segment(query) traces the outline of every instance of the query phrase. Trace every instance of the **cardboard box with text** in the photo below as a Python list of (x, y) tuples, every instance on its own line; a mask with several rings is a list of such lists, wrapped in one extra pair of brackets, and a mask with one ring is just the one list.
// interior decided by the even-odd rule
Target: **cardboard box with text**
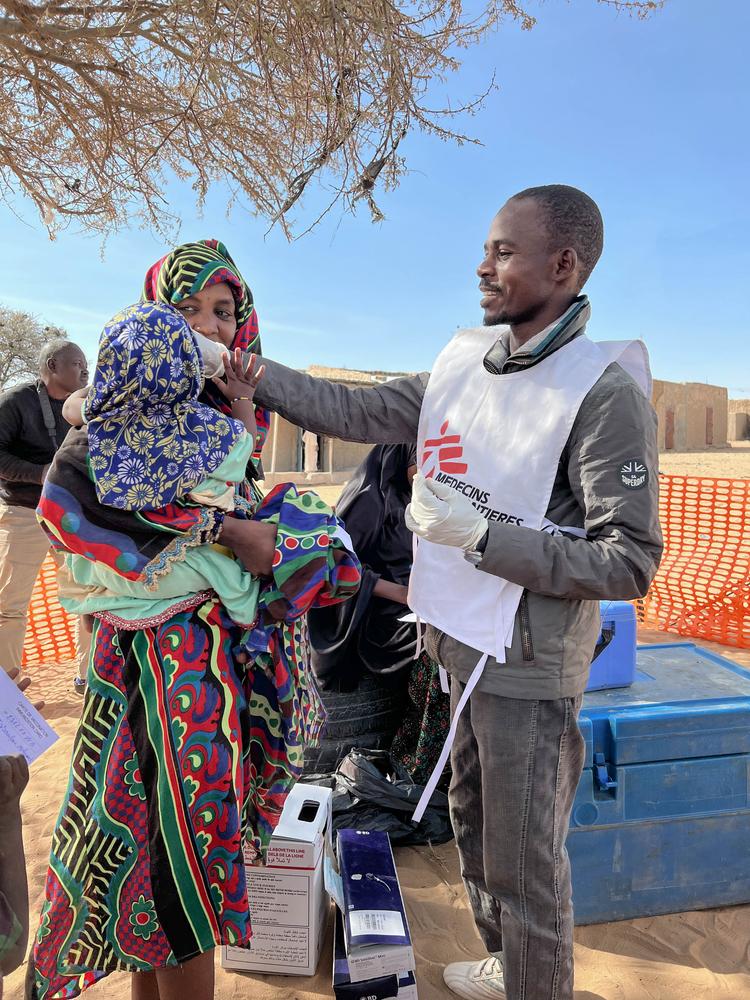
[(323, 861), (325, 843), (331, 828), (331, 790), (320, 786), (297, 784), (289, 794), (276, 830), (271, 838), (265, 865), (252, 865), (246, 856), (246, 872), (253, 933), (249, 948), (223, 946), (221, 958), (222, 966), (227, 969), (291, 975), (314, 975), (318, 963), (330, 911), (330, 900), (324, 888)]

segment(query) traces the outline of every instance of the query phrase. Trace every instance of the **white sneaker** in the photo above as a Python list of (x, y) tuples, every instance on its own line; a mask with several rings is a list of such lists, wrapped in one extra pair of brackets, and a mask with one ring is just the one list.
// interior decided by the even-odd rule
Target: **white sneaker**
[(506, 1000), (504, 985), (502, 961), (494, 956), (478, 962), (456, 962), (445, 967), (443, 974), (444, 982), (452, 992), (467, 1000)]

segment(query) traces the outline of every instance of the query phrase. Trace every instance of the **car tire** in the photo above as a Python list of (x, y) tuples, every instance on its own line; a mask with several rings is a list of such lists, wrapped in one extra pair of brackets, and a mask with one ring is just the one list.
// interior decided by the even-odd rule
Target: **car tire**
[(303, 774), (313, 774), (332, 773), (351, 749), (390, 749), (393, 738), (404, 716), (407, 700), (400, 690), (386, 687), (373, 675), (365, 673), (355, 691), (345, 692), (329, 691), (320, 693), (328, 717), (318, 747), (306, 749)]

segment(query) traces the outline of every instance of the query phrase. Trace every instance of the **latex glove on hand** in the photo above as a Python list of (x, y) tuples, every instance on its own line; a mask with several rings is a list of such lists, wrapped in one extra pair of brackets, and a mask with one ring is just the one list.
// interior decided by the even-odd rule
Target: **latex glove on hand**
[(405, 512), (405, 523), (412, 532), (430, 542), (457, 547), (467, 551), (475, 549), (488, 531), (488, 522), (466, 497), (445, 485), (418, 473), (413, 480), (412, 499)]
[(206, 379), (223, 376), (225, 372), (223, 358), (226, 347), (209, 339), (199, 332), (193, 330), (192, 332), (204, 362), (204, 374)]

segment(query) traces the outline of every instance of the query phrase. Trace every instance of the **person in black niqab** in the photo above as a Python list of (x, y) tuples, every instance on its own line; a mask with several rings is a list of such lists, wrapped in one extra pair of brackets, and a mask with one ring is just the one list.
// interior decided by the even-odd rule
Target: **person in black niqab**
[(379, 446), (372, 449), (342, 493), (335, 509), (352, 539), (363, 569), (360, 590), (354, 598), (340, 606), (315, 610), (308, 618), (312, 649), (312, 664), (321, 691), (354, 691), (365, 674), (375, 675), (386, 689), (404, 691), (415, 656), (417, 636), (415, 624), (399, 621), (408, 612), (406, 597), (412, 562), (412, 536), (404, 522), (404, 510), (410, 498), (410, 470), (416, 468), (414, 445), (399, 444)]
[(377, 445), (368, 454), (340, 496), (335, 510), (350, 535), (363, 569), (359, 593), (343, 605), (312, 610), (308, 616), (313, 669), (329, 717), (318, 755), (313, 750), (305, 771), (331, 771), (352, 747), (388, 750), (407, 767), (415, 780), (425, 781), (437, 759), (449, 722), (448, 697), (440, 691), (437, 666), (423, 653), (417, 659), (417, 624), (400, 620), (408, 614), (407, 593), (413, 558), (413, 537), (404, 520), (404, 512), (411, 496), (411, 482), (417, 469), (415, 444)]

